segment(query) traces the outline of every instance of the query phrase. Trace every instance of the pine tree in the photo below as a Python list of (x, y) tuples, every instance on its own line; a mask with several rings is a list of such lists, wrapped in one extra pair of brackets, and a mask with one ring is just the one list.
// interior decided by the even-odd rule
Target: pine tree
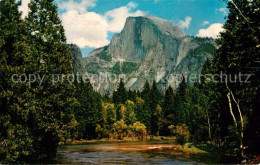
[(19, 81), (15, 82), (11, 79), (14, 74), (20, 75), (23, 74), (28, 74), (28, 66), (29, 61), (28, 58), (30, 54), (30, 47), (27, 43), (27, 34), (25, 22), (21, 18), (21, 14), (18, 10), (19, 3), (14, 0), (2, 0), (0, 3), (0, 163), (21, 163), (30, 161), (32, 154), (36, 152), (33, 146), (34, 140), (30, 126), (30, 114), (34, 112), (34, 107), (29, 107), (29, 102), (34, 96), (28, 91), (29, 85)]
[(127, 125), (131, 125), (137, 121), (135, 111), (134, 112), (135, 108), (135, 105), (133, 101), (127, 100), (126, 103), (126, 108), (125, 117), (125, 121)]
[(184, 123), (185, 125), (188, 119), (188, 115), (187, 117), (188, 114), (186, 105), (187, 101), (187, 89), (188, 87), (186, 83), (186, 82), (184, 75), (182, 81), (179, 85), (179, 86), (177, 90), (176, 99), (176, 109), (178, 121), (179, 124), (183, 124)]
[[(224, 83), (218, 87), (218, 90), (224, 98), (218, 101), (224, 105), (219, 109), (220, 113), (222, 109), (230, 110), (229, 109), (227, 101), (228, 100), (227, 95), (231, 90), (235, 99), (232, 99), (230, 103), (233, 105), (233, 110), (236, 111), (235, 116), (239, 121), (241, 123), (243, 122), (243, 117), (248, 117), (248, 124), (250, 125), (250, 129), (244, 130), (242, 123), (237, 130), (237, 131), (246, 133), (243, 139), (241, 134), (240, 141), (244, 139), (245, 145), (249, 145), (249, 151), (260, 152), (256, 140), (259, 135), (255, 132), (259, 132), (259, 128), (255, 126), (260, 124), (255, 121), (260, 121), (260, 120), (255, 117), (260, 115), (257, 109), (259, 97), (259, 69), (257, 69), (259, 60), (259, 48), (260, 42), (259, 27), (260, 5), (260, 1), (238, 0), (233, 0), (228, 2), (229, 14), (226, 22), (224, 26), (225, 31), (221, 33), (221, 37), (218, 43), (219, 46), (214, 57), (213, 63), (214, 69), (214, 73), (218, 73), (223, 72), (224, 74), (231, 75), (233, 81), (239, 73), (244, 74), (250, 74), (251, 78), (250, 79), (251, 83), (245, 83), (241, 82), (237, 79), (235, 83), (231, 83), (229, 78), (227, 85)], [(235, 100), (239, 100), (239, 103), (242, 115), (239, 115)], [(232, 121), (231, 115), (229, 114), (229, 118), (221, 124), (227, 126), (227, 120)], [(226, 137), (231, 135), (224, 134)], [(230, 141), (225, 143), (229, 145)], [(243, 147), (240, 147), (242, 153)], [(245, 129), (247, 126), (243, 125)], [(224, 115), (220, 117), (226, 116)]]
[(179, 85), (178, 89), (178, 93), (182, 99), (184, 102), (185, 100), (185, 98), (187, 90), (187, 85), (186, 80), (184, 76), (184, 74), (181, 82)]
[(113, 102), (116, 104), (123, 104), (127, 101), (127, 97), (128, 97), (127, 93), (123, 79), (120, 79), (120, 82), (116, 91), (114, 91), (113, 96)]
[(157, 133), (158, 129), (157, 130), (156, 117), (154, 115), (158, 104), (160, 103), (163, 97), (162, 96), (162, 95), (158, 89), (155, 81), (153, 81), (153, 83), (150, 94), (149, 99), (150, 97), (150, 104), (149, 106), (151, 114), (151, 132), (154, 136)]
[(137, 120), (144, 124), (149, 131), (151, 127), (150, 123), (151, 117), (151, 115), (149, 109), (145, 103), (145, 102), (142, 98), (138, 97), (137, 96), (136, 101), (135, 112)]
[(145, 103), (148, 105), (150, 101), (149, 97), (151, 89), (150, 90), (150, 85), (148, 81), (146, 81), (144, 85), (143, 90), (141, 93), (141, 98), (144, 99)]
[(94, 91), (94, 90), (92, 86), (89, 82), (83, 83), (85, 82), (80, 82), (80, 83), (76, 85), (75, 95), (74, 95), (77, 100), (79, 105), (74, 109), (74, 111), (75, 117), (78, 122), (78, 137), (76, 138), (80, 139), (84, 138), (85, 139), (89, 139), (96, 138), (95, 127), (96, 129), (97, 124), (102, 124), (101, 121), (101, 95)]
[(74, 87), (66, 81), (53, 84), (53, 76), (57, 74), (62, 74), (67, 75), (72, 73), (72, 64), (71, 57), (66, 40), (63, 27), (58, 16), (57, 7), (53, 2), (53, 0), (32, 0), (29, 5), (30, 11), (28, 16), (26, 19), (27, 29), (29, 33), (29, 42), (32, 48), (32, 52), (30, 58), (31, 66), (30, 64), (31, 73), (36, 74), (41, 76), (45, 75), (44, 80), (39, 88), (37, 82), (32, 86), (35, 98), (31, 104), (36, 107), (36, 111), (31, 118), (35, 119), (32, 129), (34, 129), (34, 136), (38, 137), (34, 144), (38, 152), (34, 157), (38, 161), (44, 162), (50, 160), (55, 156), (58, 142), (64, 139), (64, 134), (68, 134), (67, 129), (74, 117), (72, 113), (75, 106), (75, 99), (73, 96)]
[(172, 88), (169, 86), (165, 93), (164, 97), (163, 106), (163, 114), (166, 122), (162, 133), (169, 135), (168, 127), (171, 125), (176, 125), (177, 123), (177, 113), (175, 105), (175, 96)]
[(116, 113), (117, 121), (124, 120), (125, 122), (126, 112), (126, 106), (123, 104), (119, 104), (116, 109)]
[(157, 127), (157, 136), (160, 136), (160, 130), (161, 130), (164, 123), (164, 121), (162, 109), (160, 105), (158, 104), (156, 108), (155, 114), (154, 115)]

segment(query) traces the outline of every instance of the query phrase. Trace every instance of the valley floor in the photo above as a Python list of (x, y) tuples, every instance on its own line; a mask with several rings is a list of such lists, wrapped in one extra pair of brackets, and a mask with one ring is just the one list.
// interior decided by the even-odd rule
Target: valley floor
[(234, 155), (221, 154), (213, 151), (211, 146), (204, 144), (199, 145), (195, 145), (191, 143), (187, 143), (182, 146), (175, 143), (175, 137), (154, 137), (153, 140), (149, 140), (141, 142), (136, 140), (134, 141), (130, 138), (126, 138), (123, 140), (110, 140), (106, 139), (96, 140), (83, 140), (69, 141), (65, 144), (60, 144), (58, 151), (57, 163), (92, 163), (125, 164), (133, 164), (138, 163), (149, 164), (153, 163), (158, 164), (175, 164), (204, 163), (208, 164), (212, 163), (216, 164), (223, 163), (238, 163), (236, 156)]
[(211, 145), (207, 144), (205, 144), (195, 145), (191, 143), (186, 143), (185, 145), (181, 146), (182, 145), (176, 143), (175, 141), (175, 137), (155, 137), (157, 136), (153, 137), (153, 140), (150, 140), (150, 138), (146, 138), (146, 141), (138, 141), (138, 139), (132, 140), (133, 139), (129, 137), (122, 140), (111, 139), (109, 140), (104, 138), (99, 140), (94, 139), (92, 140), (73, 140), (75, 141), (68, 140), (66, 143), (60, 142), (60, 145), (75, 145), (96, 144), (113, 144), (113, 143), (117, 144), (117, 143), (121, 144), (125, 144), (126, 145), (121, 145), (116, 148), (116, 149), (120, 150), (135, 151), (147, 151), (151, 150), (156, 151), (165, 151), (178, 153), (199, 154), (214, 152), (217, 150)]

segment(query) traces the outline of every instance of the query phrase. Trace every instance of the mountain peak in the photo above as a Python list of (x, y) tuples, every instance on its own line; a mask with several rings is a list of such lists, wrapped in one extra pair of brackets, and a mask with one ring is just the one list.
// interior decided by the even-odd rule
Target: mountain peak
[[(119, 78), (122, 73), (125, 77), (126, 88), (132, 90), (141, 90), (146, 81), (152, 82), (154, 80), (161, 85), (158, 87), (162, 90), (169, 86), (173, 87), (175, 89), (178, 87), (179, 83), (173, 75), (181, 74), (188, 75), (200, 72), (206, 59), (212, 56), (214, 48), (214, 44), (207, 39), (200, 39), (187, 36), (179, 27), (167, 20), (152, 16), (141, 16), (137, 17), (128, 17), (123, 30), (119, 33), (114, 35), (109, 45), (95, 50), (87, 57), (84, 60), (82, 64), (86, 72), (92, 76), (98, 75), (101, 73), (106, 73), (109, 75), (117, 75)], [(109, 81), (98, 81), (92, 84), (95, 89), (103, 94), (113, 92), (117, 86), (117, 82)], [(173, 76), (168, 81), (169, 75)]]
[(169, 21), (158, 17), (149, 15), (144, 15), (146, 16), (141, 16), (135, 17), (131, 16), (126, 19), (126, 26), (128, 22), (132, 20), (148, 20), (152, 23), (158, 27), (158, 28), (163, 34), (175, 36), (177, 38), (182, 38), (186, 36), (186, 35), (181, 28), (180, 28), (176, 25)]

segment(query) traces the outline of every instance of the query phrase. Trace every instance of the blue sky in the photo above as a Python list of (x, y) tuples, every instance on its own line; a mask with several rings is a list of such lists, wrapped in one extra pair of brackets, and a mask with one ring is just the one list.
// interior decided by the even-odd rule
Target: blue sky
[[(225, 14), (218, 10), (226, 7), (226, 3), (222, 0), (156, 0), (158, 1), (150, 0), (138, 0), (136, 1), (131, 1), (138, 4), (137, 9), (144, 11), (151, 15), (166, 19), (176, 24), (177, 24), (179, 20), (184, 20), (188, 16), (192, 17), (190, 28), (183, 30), (189, 35), (196, 35), (200, 29), (206, 26), (202, 26), (204, 21), (209, 21), (209, 23), (225, 23)], [(89, 11), (94, 11), (98, 13), (103, 14), (107, 11), (112, 9), (117, 8), (124, 6), (130, 2), (130, 0), (98, 0), (95, 7), (89, 9)]]
[[(220, 31), (223, 31), (222, 26), (225, 22), (225, 18), (228, 12), (226, 8), (226, 2), (223, 0), (55, 0), (59, 8), (58, 12), (64, 26), (68, 42), (77, 44), (82, 49), (83, 56), (87, 56), (93, 49), (107, 45), (115, 33), (119, 33), (122, 29), (125, 22), (126, 17), (130, 16), (153, 15), (168, 20), (182, 28), (186, 34), (193, 36), (208, 37), (216, 38)], [(20, 9), (26, 14), (29, 11), (26, 9), (27, 5), (30, 0), (22, 0), (23, 4)]]

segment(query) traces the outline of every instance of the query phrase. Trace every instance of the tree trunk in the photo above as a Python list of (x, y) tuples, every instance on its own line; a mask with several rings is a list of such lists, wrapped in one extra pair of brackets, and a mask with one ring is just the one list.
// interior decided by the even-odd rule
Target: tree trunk
[[(227, 95), (229, 103), (230, 112), (234, 121), (235, 125), (236, 125), (237, 133), (240, 137), (240, 144), (241, 156), (244, 157), (244, 147), (243, 143), (244, 133), (244, 123), (243, 118), (240, 107), (239, 102), (240, 101), (236, 101), (236, 100), (233, 93), (228, 86), (227, 79), (226, 82), (226, 86), (229, 92)], [(239, 132), (238, 126), (234, 115), (232, 109), (232, 105), (230, 95), (231, 95), (234, 102), (235, 102), (239, 113), (241, 126), (240, 133)]]
[(228, 92), (227, 96), (229, 104), (229, 107), (230, 113), (233, 119), (233, 121), (235, 125), (236, 129), (236, 133), (239, 135), (238, 127), (236, 119), (233, 112), (231, 99), (230, 96), (230, 92)]
[(210, 141), (212, 139), (211, 132), (211, 128), (209, 116), (208, 111), (206, 108), (207, 117), (208, 125), (209, 137)]

